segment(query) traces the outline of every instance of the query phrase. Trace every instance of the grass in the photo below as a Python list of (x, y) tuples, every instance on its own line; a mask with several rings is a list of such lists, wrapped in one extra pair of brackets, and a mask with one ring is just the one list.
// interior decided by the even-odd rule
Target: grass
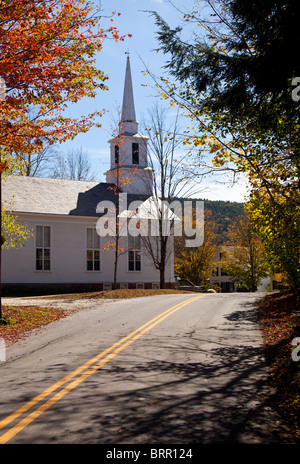
[(263, 336), (266, 360), (270, 368), (270, 373), (276, 393), (277, 404), (285, 417), (291, 425), (298, 439), (300, 439), (300, 360), (295, 362), (292, 358), (292, 350), (296, 347), (291, 344), (293, 339), (300, 336), (300, 298), (294, 295), (273, 294), (265, 297), (259, 303), (259, 312), (260, 326)]

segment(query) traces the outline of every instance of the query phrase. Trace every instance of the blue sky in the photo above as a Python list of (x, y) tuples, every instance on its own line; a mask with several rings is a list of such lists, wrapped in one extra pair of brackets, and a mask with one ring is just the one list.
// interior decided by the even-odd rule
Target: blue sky
[[(103, 11), (103, 24), (108, 26), (112, 25), (104, 16), (109, 16), (114, 11), (119, 12), (121, 16), (115, 17), (113, 24), (120, 30), (121, 34), (132, 34), (132, 37), (117, 43), (113, 40), (104, 41), (103, 48), (97, 58), (97, 66), (109, 76), (107, 83), (109, 90), (99, 92), (95, 99), (86, 99), (70, 108), (70, 114), (80, 115), (103, 109), (107, 112), (101, 119), (102, 127), (92, 130), (85, 134), (80, 134), (73, 140), (59, 147), (63, 152), (71, 148), (81, 147), (88, 153), (90, 161), (99, 181), (105, 181), (103, 174), (109, 167), (109, 140), (111, 135), (112, 121), (117, 112), (116, 108), (121, 107), (126, 63), (126, 52), (130, 51), (130, 56), (136, 114), (138, 122), (140, 122), (159, 96), (153, 87), (153, 83), (150, 77), (144, 75), (145, 63), (154, 75), (162, 75), (166, 57), (161, 53), (153, 51), (158, 45), (155, 37), (156, 29), (154, 18), (144, 10), (155, 10), (172, 26), (178, 25), (181, 16), (176, 7), (182, 11), (189, 11), (194, 4), (194, 0), (186, 0), (182, 2), (178, 0), (172, 0), (172, 4), (167, 0), (101, 0), (101, 6)], [(211, 178), (210, 181), (204, 184), (206, 190), (196, 195), (202, 198), (218, 200), (243, 201), (245, 191), (244, 184), (240, 183), (231, 188), (216, 182)]]

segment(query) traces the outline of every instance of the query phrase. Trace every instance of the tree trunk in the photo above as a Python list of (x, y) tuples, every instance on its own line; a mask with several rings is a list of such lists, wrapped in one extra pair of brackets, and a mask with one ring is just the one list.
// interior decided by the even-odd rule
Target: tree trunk
[(166, 269), (162, 268), (160, 270), (160, 288), (163, 289), (165, 288), (165, 270)]
[(115, 253), (114, 270), (113, 290), (117, 289), (117, 274), (118, 264), (119, 252), (118, 247), (119, 237), (117, 234), (116, 239), (116, 246)]
[[(1, 193), (2, 185), (2, 181), (1, 170), (0, 173), (0, 236), (1, 240), (0, 247), (0, 319), (2, 319), (2, 288), (1, 269), (1, 265), (2, 255), (1, 257), (2, 251), (2, 191)], [(0, 161), (1, 163), (1, 158)]]
[(165, 288), (165, 269), (166, 265), (167, 247), (167, 241), (168, 237), (166, 236), (161, 235), (160, 238), (160, 268), (159, 266), (160, 274), (160, 288), (163, 289)]
[(117, 271), (118, 267), (119, 249), (119, 212), (120, 208), (119, 201), (120, 201), (119, 194), (119, 165), (118, 163), (117, 170), (117, 181), (116, 202), (116, 242), (115, 255), (114, 270), (114, 274), (113, 289), (115, 290), (117, 287)]

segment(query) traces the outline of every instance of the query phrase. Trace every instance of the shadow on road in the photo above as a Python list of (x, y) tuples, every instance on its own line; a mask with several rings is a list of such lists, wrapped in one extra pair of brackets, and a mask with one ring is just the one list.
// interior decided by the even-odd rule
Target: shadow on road
[[(84, 442), (84, 436), (92, 443), (165, 443), (169, 444), (240, 443), (280, 443), (289, 442), (293, 439), (274, 409), (272, 390), (268, 382), (266, 367), (261, 345), (253, 344), (253, 338), (257, 331), (256, 325), (257, 316), (253, 306), (246, 306), (224, 317), (223, 327), (210, 327), (205, 330), (192, 330), (185, 334), (184, 344), (166, 335), (153, 341), (158, 347), (156, 359), (147, 355), (147, 342), (144, 338), (142, 353), (137, 349), (134, 365), (126, 363), (126, 359), (120, 358), (91, 377), (89, 381), (89, 390), (82, 389), (86, 414), (89, 418), (87, 424), (82, 423), (78, 434)], [(75, 400), (71, 406), (64, 405), (64, 417), (70, 417), (81, 410), (81, 403)], [(242, 344), (235, 337), (238, 331), (243, 333)], [(68, 424), (66, 423), (66, 436), (68, 436)], [(228, 330), (233, 333), (228, 337)], [(63, 435), (59, 438), (63, 443)]]
[[(136, 444), (174, 444), (263, 443), (293, 443), (293, 437), (283, 423), (274, 406), (272, 389), (269, 383), (262, 346), (258, 339), (257, 316), (254, 306), (247, 304), (224, 316), (223, 323), (204, 327), (189, 327), (181, 338), (171, 337), (167, 334), (160, 335), (148, 334), (132, 346), (133, 351), (128, 354), (126, 350), (84, 382), (76, 392), (72, 392), (47, 411), (47, 423), (40, 425), (38, 430), (40, 442), (49, 434), (49, 430), (60, 430), (49, 439), (54, 443), (70, 443), (70, 435), (75, 443)], [(68, 367), (61, 364), (56, 366), (63, 373)]]

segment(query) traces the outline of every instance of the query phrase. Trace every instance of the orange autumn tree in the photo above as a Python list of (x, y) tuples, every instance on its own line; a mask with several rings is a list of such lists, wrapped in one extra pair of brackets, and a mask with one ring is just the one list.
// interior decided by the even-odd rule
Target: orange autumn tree
[[(104, 39), (111, 37), (117, 41), (123, 39), (113, 25), (103, 28), (101, 14), (93, 2), (88, 0), (0, 0), (0, 74), (1, 84), (5, 83), (5, 99), (1, 90), (0, 109), (0, 176), (2, 171), (7, 175), (16, 158), (39, 151), (47, 144), (52, 144), (74, 138), (78, 133), (87, 131), (93, 126), (98, 124), (98, 118), (102, 114), (97, 112), (77, 118), (65, 117), (64, 112), (70, 103), (75, 103), (85, 97), (94, 97), (99, 89), (105, 90), (107, 77), (96, 65), (96, 55), (101, 50)], [(1, 245), (3, 228), (1, 207), (0, 211)], [(37, 109), (35, 118), (30, 118), (30, 109)], [(1, 316), (1, 296), (0, 298), (0, 318)], [(112, 13), (111, 22), (116, 13)]]
[[(0, 0), (0, 76), (6, 83), (6, 99), (0, 102), (0, 145), (3, 153), (19, 155), (41, 150), (45, 142), (52, 144), (74, 138), (78, 133), (87, 131), (93, 126), (99, 124), (98, 118), (102, 114), (97, 112), (77, 118), (72, 118), (62, 115), (69, 103), (75, 103), (85, 97), (94, 97), (98, 89), (107, 90), (105, 83), (107, 76), (96, 67), (95, 56), (101, 49), (104, 40), (110, 37), (117, 41), (122, 40), (117, 29), (111, 25), (104, 29), (100, 23), (108, 20), (113, 21), (114, 12), (111, 18), (101, 18), (101, 14), (93, 2), (82, 0)], [(36, 118), (30, 119), (28, 113), (29, 108), (36, 108)]]
[[(96, 55), (101, 49), (104, 40), (111, 38), (116, 41), (124, 40), (111, 22), (118, 13), (112, 13), (110, 18), (102, 18), (101, 13), (92, 1), (77, 0), (0, 0), (0, 176), (4, 178), (12, 173), (21, 171), (24, 160), (30, 160), (33, 153), (37, 153), (53, 144), (74, 138), (78, 133), (87, 131), (92, 127), (99, 124), (100, 111), (76, 118), (66, 117), (64, 112), (70, 104), (75, 103), (85, 97), (95, 97), (97, 90), (107, 90), (105, 83), (107, 77), (96, 65)], [(7, 227), (9, 223), (8, 210), (3, 207), (3, 214), (6, 215), (2, 230), (6, 237), (11, 235)], [(105, 22), (109, 23), (105, 29), (101, 24)]]

